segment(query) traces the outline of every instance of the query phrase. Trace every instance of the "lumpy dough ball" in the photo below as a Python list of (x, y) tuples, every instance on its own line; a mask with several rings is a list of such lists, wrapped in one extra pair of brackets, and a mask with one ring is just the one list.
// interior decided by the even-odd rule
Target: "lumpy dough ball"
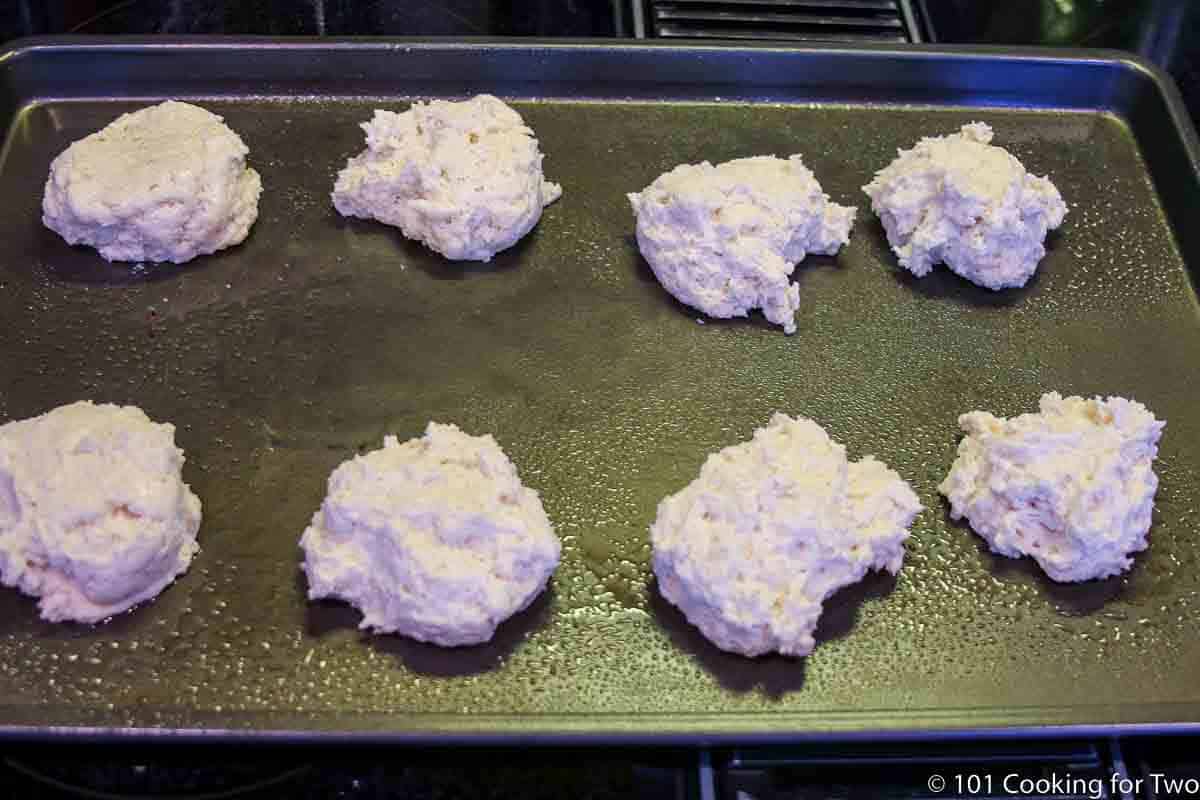
[(563, 194), (560, 185), (544, 181), (538, 142), (517, 112), (492, 95), (479, 95), (467, 101), (416, 103), (403, 114), (377, 109), (372, 120), (363, 123), (368, 148), (352, 159), (338, 175), (331, 199), (341, 215), (375, 220), (399, 228), (406, 237), (419, 241), (449, 259), (487, 261), (525, 236), (539, 220), (544, 208)]
[(363, 615), (360, 627), (384, 633), (398, 633), (443, 646), (472, 645), (490, 640), (500, 622), (528, 606), (545, 587), (558, 562), (561, 548), (536, 492), (521, 484), (515, 467), (491, 436), (470, 436), (453, 425), (430, 423), (423, 437), (401, 443), (393, 436), (386, 437), (383, 448), (342, 463), (330, 476), (327, 496), (301, 539), (311, 599), (338, 597), (358, 607)]
[(1117, 575), (1132, 566), (1131, 554), (1146, 549), (1158, 480), (1152, 468), (1163, 426), (1141, 403), (1118, 397), (1086, 399), (1050, 393), (1041, 396), (1040, 411), (1005, 419), (980, 410), (959, 416), (959, 425), (966, 434), (958, 449), (957, 458), (938, 490), (949, 499), (953, 519), (965, 518), (995, 553), (1009, 557), (1032, 556), (1051, 579), (1067, 583)]
[(201, 503), (180, 477), (185, 456), (175, 445), (173, 425), (153, 423), (139, 408), (77, 402), (36, 417), (0, 425), (0, 581), (38, 598), (42, 617), (51, 621), (99, 622), (155, 596), (188, 567), (197, 550), (196, 537), (201, 520)]
[(833, 255), (847, 242), (856, 209), (833, 204), (797, 154), (786, 160), (770, 156), (737, 159), (714, 166), (708, 162), (679, 166), (661, 176), (642, 192), (628, 195), (636, 217), (636, 230), (640, 251), (664, 288), (681, 302), (716, 318), (745, 317), (752, 309), (761, 309), (767, 320), (783, 327), (785, 333), (796, 332), (795, 313), (799, 306), (799, 288), (789, 280), (797, 264), (810, 253)]
[(222, 118), (200, 107), (180, 102), (170, 101), (123, 115), (98, 132), (73, 143), (53, 161), (43, 197), (43, 222), (70, 243), (92, 246), (108, 261), (180, 263), (243, 242), (257, 217), (261, 183), (258, 173), (246, 166), (247, 148), (239, 136), (223, 123)]
[(993, 290), (1023, 286), (1033, 275), (1045, 253), (1044, 242), (1047, 232), (1062, 225), (1067, 208), (1056, 187), (1046, 178), (1029, 174), (1021, 163), (1006, 150), (990, 144), (994, 132), (984, 123), (965, 124), (960, 132), (941, 137), (922, 138), (911, 150), (901, 150), (897, 158), (864, 187), (901, 266), (920, 278), (928, 274), (935, 263), (944, 263), (954, 272), (972, 282)]
[(849, 463), (844, 449), (813, 421), (776, 414), (767, 427), (757, 430), (751, 440), (710, 455), (696, 480), (660, 503), (651, 531), (654, 569), (662, 595), (673, 604), (718, 648), (752, 657), (774, 651), (793, 656), (807, 655), (815, 645), (813, 634), (826, 599), (838, 589), (862, 579), (869, 570), (899, 571), (910, 524), (922, 507), (913, 491), (895, 472), (871, 456)]

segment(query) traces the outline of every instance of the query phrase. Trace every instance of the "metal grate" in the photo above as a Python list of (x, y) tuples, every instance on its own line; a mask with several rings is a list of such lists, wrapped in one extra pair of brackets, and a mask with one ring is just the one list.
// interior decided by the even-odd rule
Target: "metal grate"
[(899, 43), (921, 41), (915, 18), (907, 0), (649, 0), (647, 8), (651, 35), (663, 38), (699, 39), (708, 38), (778, 41), (822, 41)]

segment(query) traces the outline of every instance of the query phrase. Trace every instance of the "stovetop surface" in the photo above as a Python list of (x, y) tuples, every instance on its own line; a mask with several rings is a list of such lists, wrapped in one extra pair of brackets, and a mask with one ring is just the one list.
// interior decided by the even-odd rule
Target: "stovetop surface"
[[(1102, 784), (1046, 785), (1041, 797), (1083, 797), (1092, 786), (1102, 785), (1105, 797), (1185, 797), (1200, 793), (1200, 757), (1196, 738), (1048, 743), (993, 749), (988, 756), (940, 747), (841, 748), (755, 756), (733, 751), (548, 751), (365, 751), (281, 752), (94, 748), (0, 747), (0, 785), (13, 797), (193, 797), (496, 798), (723, 797), (756, 800), (783, 798), (1013, 796), (1002, 782), (1008, 774), (1095, 777)], [(260, 0), (6, 0), (0, 4), (0, 42), (24, 35), (68, 32), (90, 34), (205, 34), (438, 36), (633, 37), (635, 4), (624, 0)], [(1200, 4), (1178, 0), (1011, 0), (999, 4), (962, 0), (916, 0), (923, 39), (951, 43), (1038, 44), (1132, 49), (1166, 67), (1177, 81), (1194, 120), (1200, 120)], [(1143, 781), (1126, 794), (1112, 780), (1113, 774)], [(934, 792), (931, 780), (943, 772), (948, 788)], [(957, 759), (954, 767), (937, 766), (929, 756)], [(960, 779), (977, 775), (977, 792)], [(1172, 792), (1163, 780), (1178, 780)]]
[[(279, 36), (423, 36), (630, 37), (653, 26), (635, 25), (639, 8), (645, 18), (656, 6), (674, 0), (7, 0), (0, 4), (0, 42), (25, 35), (68, 32), (87, 34), (245, 34)], [(1200, 4), (1189, 0), (1005, 0), (999, 3), (976, 0), (899, 0), (911, 10), (919, 40), (946, 43), (1023, 44), (1126, 49), (1137, 52), (1167, 68), (1178, 83), (1194, 120), (1200, 120)], [(711, 8), (745, 6), (747, 0), (712, 0)]]
[(1200, 796), (1200, 758), (1193, 738), (1110, 741), (1069, 740), (1029, 745), (1018, 742), (942, 744), (936, 747), (841, 745), (765, 751), (598, 750), (580, 751), (326, 749), (322, 751), (224, 750), (189, 752), (158, 748), (133, 752), (128, 748), (25, 748), (0, 751), (0, 786), (21, 800), (72, 798), (222, 798), (310, 800), (338, 798), (350, 800), (487, 798), (491, 800), (659, 800), (854, 800), (858, 798), (1010, 800), (1159, 799)]
[(368, 35), (391, 36), (541, 36), (588, 37), (625, 35), (625, 29), (618, 26), (618, 4), (599, 0), (507, 0), (296, 0), (95, 0), (89, 3), (66, 0), (16, 0), (30, 7), (25, 17), (31, 32), (72, 32), (94, 34), (227, 34), (337, 36)]

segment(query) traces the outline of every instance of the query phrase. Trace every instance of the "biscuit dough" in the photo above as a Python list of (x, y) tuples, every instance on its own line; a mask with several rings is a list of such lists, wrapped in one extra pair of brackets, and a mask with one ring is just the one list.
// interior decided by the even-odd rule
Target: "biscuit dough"
[(429, 424), (423, 437), (400, 443), (395, 436), (386, 437), (382, 448), (344, 462), (330, 476), (327, 496), (300, 540), (311, 599), (334, 597), (350, 602), (364, 613), (360, 627), (384, 633), (398, 633), (444, 646), (470, 645), (489, 641), (499, 623), (528, 606), (545, 587), (559, 560), (561, 547), (535, 491), (522, 485), (514, 466), (491, 436), (470, 436), (453, 425)]
[(239, 136), (224, 124), (221, 117), (188, 103), (170, 101), (123, 115), (103, 129), (72, 144), (52, 162), (43, 198), (43, 223), (70, 243), (92, 246), (108, 261), (182, 262), (243, 242), (257, 217), (261, 183), (258, 173), (246, 166), (247, 148)]
[(174, 443), (174, 425), (153, 423), (140, 409), (131, 406), (95, 405), (86, 401), (60, 407), (40, 416), (0, 426), (0, 581), (38, 599), (42, 617), (51, 621), (99, 622), (154, 596), (187, 569), (198, 548), (195, 538), (201, 521), (201, 503), (180, 477), (185, 455)]
[(838, 589), (862, 579), (869, 570), (899, 571), (910, 524), (921, 508), (917, 496), (895, 472), (871, 456), (849, 463), (843, 446), (833, 441), (815, 421), (777, 414), (748, 441), (710, 455), (696, 480), (660, 503), (651, 531), (654, 569), (662, 596), (678, 607), (706, 637), (723, 650), (753, 656), (775, 651), (794, 656), (807, 655), (815, 645), (813, 634), (826, 599)]
[(925, 137), (910, 150), (900, 150), (898, 158), (880, 172), (864, 189), (883, 225), (900, 265), (920, 278), (928, 274), (935, 263), (944, 263), (959, 276), (993, 290), (1023, 286), (1032, 276), (1045, 253), (1044, 242), (1048, 231), (1060, 227), (1068, 210), (1056, 187), (1046, 178), (1028, 174), (1023, 165), (1006, 150), (990, 144), (994, 133), (985, 123), (964, 124), (960, 132), (941, 137)]
[(492, 95), (479, 95), (467, 101), (416, 103), (404, 113), (379, 110), (361, 126), (366, 133), (367, 149), (351, 159), (338, 175), (331, 200), (341, 215), (371, 219), (400, 228), (404, 236), (421, 242), (449, 259), (488, 261), (498, 252), (512, 246), (536, 225), (544, 208), (562, 195), (561, 186), (544, 180), (538, 142), (517, 112)]
[(628, 194), (636, 218), (639, 249), (663, 287), (681, 302), (716, 318), (745, 317), (751, 309), (761, 308), (766, 319), (790, 333), (796, 332), (795, 313), (799, 305), (799, 288), (789, 280), (797, 264), (810, 253), (833, 255), (847, 242), (856, 209), (832, 203), (797, 154), (786, 160), (770, 156), (737, 159), (714, 166), (708, 162), (679, 166), (661, 176), (642, 192)]
[(1157, 420), (1141, 403), (1118, 397), (1086, 399), (1050, 393), (1041, 396), (1040, 413), (1027, 413), (1007, 420), (979, 410), (959, 416), (959, 425), (967, 435), (959, 445), (957, 457), (938, 490), (949, 499), (953, 519), (966, 518), (974, 531), (986, 541), (993, 552), (1013, 558), (1031, 555), (1051, 579), (1065, 583), (1118, 575), (1132, 565), (1131, 554), (1146, 549), (1158, 480), (1152, 468), (1164, 422)]

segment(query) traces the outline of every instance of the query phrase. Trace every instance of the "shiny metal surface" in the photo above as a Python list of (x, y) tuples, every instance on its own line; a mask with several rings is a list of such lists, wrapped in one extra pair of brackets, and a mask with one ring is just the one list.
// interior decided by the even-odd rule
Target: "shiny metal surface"
[[(1171, 117), (1173, 97), (1149, 74), (1122, 62), (1018, 59), (1008, 82), (976, 83), (976, 102), (936, 85), (919, 105), (877, 105), (872, 98), (921, 71), (932, 50), (898, 54), (870, 92), (800, 82), (789, 101), (772, 63), (821, 57), (830, 77), (885, 57), (880, 51), (629, 48), (629, 70), (659, 60), (665, 100), (652, 99), (653, 77), (621, 72), (572, 85), (611, 56), (602, 46), (578, 45), (571, 60), (533, 48), (404, 44), (285, 47), (237, 43), (202, 53), (186, 45), (94, 47), (90, 90), (72, 70), (81, 50), (61, 44), (0, 61), (0, 94), (12, 114), (0, 166), (5, 205), (0, 221), (0, 420), (22, 418), (80, 398), (139, 404), (154, 418), (174, 422), (189, 459), (184, 475), (205, 504), (200, 553), (190, 571), (154, 602), (96, 628), (39, 623), (31, 600), (0, 590), (0, 726), (14, 736), (141, 734), (304, 739), (337, 734), (400, 740), (611, 741), (1075, 731), (1182, 727), (1200, 722), (1198, 612), (1200, 420), (1193, 394), (1200, 374), (1200, 317), (1184, 254), (1194, 238), (1178, 225), (1196, 188), (1191, 132)], [(746, 660), (714, 650), (652, 588), (647, 531), (659, 498), (690, 481), (708, 452), (746, 438), (776, 410), (814, 417), (856, 457), (873, 452), (908, 478), (924, 501), (899, 578), (873, 577), (829, 601), (814, 655)], [(503, 626), (491, 645), (453, 651), (357, 632), (358, 613), (337, 603), (306, 603), (296, 539), (321, 500), (330, 469), (388, 434), (416, 436), (430, 418), (494, 434), (541, 497), (564, 542), (564, 560), (546, 597)], [(994, 558), (966, 528), (951, 523), (935, 488), (955, 453), (957, 413), (974, 408), (1019, 414), (1048, 391), (1133, 395), (1167, 420), (1152, 545), (1126, 577), (1082, 585), (1054, 586), (1029, 562)], [(411, 96), (449, 95), (448, 85), (488, 88), (485, 67), (496, 64), (498, 92), (521, 62), (571, 66), (540, 92), (508, 92), (541, 141), (547, 175), (566, 189), (529, 238), (487, 265), (448, 263), (383, 226), (339, 219), (327, 200), (334, 173), (362, 144), (356, 123)], [(66, 145), (130, 109), (169, 94), (199, 96), (245, 138), (265, 186), (259, 221), (245, 245), (180, 267), (114, 267), (40, 226), (40, 193), (50, 159)], [(850, 244), (837, 259), (813, 257), (797, 270), (802, 302), (794, 337), (755, 319), (704, 323), (664, 293), (638, 256), (625, 194), (681, 162), (800, 151), (834, 200), (861, 206)], [(979, 118), (995, 126), (998, 142), (1058, 184), (1071, 209), (1032, 285), (1000, 295), (972, 287), (941, 268), (920, 282), (899, 271), (859, 188), (903, 146)], [(1056, 74), (1131, 76), (1071, 95), (1072, 112), (1038, 108), (1041, 89), (1029, 86), (1027, 108), (1004, 107), (1022, 78), (1045, 68)], [(116, 79), (136, 63), (158, 74), (163, 89)], [(390, 96), (367, 99), (349, 92), (388, 81)], [(989, 56), (956, 54), (968, 76)], [(433, 77), (423, 69), (437, 53), (446, 66)], [(213, 73), (238, 74), (223, 92)], [(201, 54), (216, 66), (195, 72)]]

